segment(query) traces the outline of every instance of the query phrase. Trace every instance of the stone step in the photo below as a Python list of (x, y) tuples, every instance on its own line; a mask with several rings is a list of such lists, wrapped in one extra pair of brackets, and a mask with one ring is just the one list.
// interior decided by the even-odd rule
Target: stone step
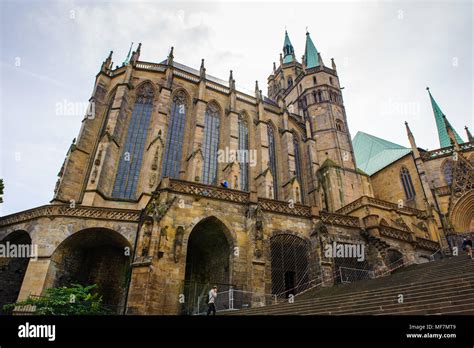
[(402, 286), (420, 283), (426, 281), (437, 281), (448, 276), (459, 275), (466, 273), (470, 273), (474, 272), (474, 261), (473, 264), (462, 268), (457, 268), (454, 273), (453, 270), (449, 270), (439, 271), (438, 273), (428, 276), (421, 277), (420, 275), (413, 275), (409, 278), (405, 277), (404, 278), (392, 276), (381, 278), (355, 282), (348, 284), (343, 284), (330, 288), (316, 289), (310, 290), (296, 297), (306, 298), (317, 296), (318, 294), (324, 295), (328, 293), (334, 293), (350, 291), (357, 288), (360, 291), (369, 291), (373, 288), (381, 288), (390, 287), (392, 284), (398, 284), (394, 286)]
[[(435, 289), (449, 288), (453, 286), (457, 286), (461, 283), (465, 283), (471, 286), (474, 282), (471, 278), (470, 278), (456, 276), (452, 278), (443, 279), (443, 281), (437, 281), (422, 283), (417, 283), (413, 285), (401, 285), (398, 287), (393, 287), (378, 289), (374, 289), (367, 291), (348, 294), (342, 294), (331, 296), (300, 299), (299, 297), (295, 297), (295, 304), (300, 303), (316, 305), (323, 302), (328, 303), (337, 302), (341, 300), (349, 300), (347, 299), (357, 300), (361, 298), (382, 296), (397, 295), (402, 292), (406, 293), (420, 291), (425, 292), (426, 288)], [(293, 305), (286, 301), (283, 303), (267, 306), (265, 307), (268, 308)], [(246, 309), (245, 311), (257, 310), (260, 308), (253, 308), (251, 309)]]
[[(298, 306), (287, 306), (283, 308), (266, 309), (265, 314), (276, 314), (280, 315), (299, 314), (305, 314), (305, 312), (312, 312), (309, 314), (336, 314), (344, 312), (356, 312), (361, 309), (370, 311), (380, 309), (401, 308), (410, 307), (425, 303), (439, 303), (446, 300), (455, 298), (460, 300), (474, 296), (474, 287), (465, 287), (458, 289), (450, 289), (449, 291), (437, 292), (431, 292), (410, 297), (404, 295), (404, 304), (398, 304), (398, 297), (394, 298), (389, 298), (352, 302), (348, 300), (337, 305), (331, 304), (323, 304), (323, 306), (315, 306), (311, 304), (306, 304)], [(255, 311), (256, 315), (263, 311)], [(253, 313), (244, 313), (250, 315)]]
[[(424, 264), (408, 266), (395, 272), (389, 276), (326, 288), (311, 289), (303, 294), (295, 297), (295, 303), (286, 302), (262, 307), (226, 312), (227, 315), (359, 315), (393, 315), (470, 314), (474, 314), (474, 304), (472, 300), (474, 296), (474, 262), (463, 255), (444, 259)], [(405, 297), (402, 304), (398, 303), (399, 293)]]

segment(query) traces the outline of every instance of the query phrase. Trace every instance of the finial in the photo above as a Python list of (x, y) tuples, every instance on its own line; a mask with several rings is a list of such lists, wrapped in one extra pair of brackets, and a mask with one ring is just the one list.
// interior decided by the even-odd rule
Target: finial
[(229, 79), (231, 82), (233, 79), (233, 72), (234, 71), (230, 70), (230, 74)]
[(111, 50), (109, 54), (108, 59), (111, 59), (113, 54), (113, 50)]
[(321, 56), (320, 52), (318, 52), (318, 60), (320, 65), (323, 66), (324, 66), (324, 63)]
[(308, 28), (308, 26), (306, 26), (306, 35), (309, 35)]
[(258, 92), (259, 91), (258, 80), (256, 80), (255, 83), (255, 91)]
[(273, 62), (273, 70), (275, 73), (276, 69), (276, 64), (277, 63)]
[(167, 59), (167, 64), (168, 66), (172, 66), (173, 65), (174, 53), (173, 55), (174, 49), (174, 48), (172, 45)]
[(473, 136), (472, 135), (467, 126), (465, 126), (465, 129), (467, 136), (469, 142), (473, 142), (474, 140)]
[(429, 87), (426, 87), (426, 90), (429, 91), (430, 90)]
[(204, 64), (205, 59), (202, 59), (201, 62), (200, 71), (200, 75), (201, 79), (205, 79), (206, 71)]
[(334, 59), (335, 58), (331, 58), (332, 69), (335, 70), (336, 70), (336, 65)]
[(141, 49), (141, 45), (143, 44), (139, 43), (137, 50), (137, 53), (140, 54)]

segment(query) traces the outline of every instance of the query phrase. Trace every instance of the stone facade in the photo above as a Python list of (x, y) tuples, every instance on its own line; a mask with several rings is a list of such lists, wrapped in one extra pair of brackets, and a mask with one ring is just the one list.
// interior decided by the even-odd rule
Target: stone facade
[[(335, 64), (330, 68), (321, 64), (310, 69), (298, 62), (282, 63), (269, 78), (269, 98), (263, 96), (257, 84), (253, 95), (236, 89), (233, 73), (226, 82), (207, 75), (203, 60), (198, 71), (175, 62), (173, 48), (164, 63), (139, 62), (140, 45), (127, 64), (112, 69), (112, 54), (105, 60), (97, 76), (91, 99), (96, 112), (85, 116), (77, 141), (71, 145), (61, 169), (52, 204), (0, 218), (0, 241), (5, 241), (17, 231), (24, 231), (39, 248), (38, 260), (30, 260), (22, 281), (9, 285), (20, 299), (44, 293), (45, 289), (75, 281), (98, 284), (107, 303), (131, 314), (171, 314), (188, 313), (196, 308), (194, 292), (203, 295), (214, 282), (223, 290), (233, 287), (250, 297), (245, 300), (255, 306), (267, 303), (270, 296), (289, 296), (316, 284), (330, 285), (337, 281), (341, 266), (358, 267), (366, 271), (384, 271), (395, 261), (421, 262), (446, 244), (443, 225), (422, 198), (423, 186), (416, 172), (416, 161), (407, 157), (371, 177), (357, 169)], [(209, 133), (211, 110), (218, 122), (217, 150), (241, 150), (243, 123), (248, 131), (248, 152), (255, 155), (256, 163), (246, 165), (233, 159), (213, 162), (209, 158)], [(334, 243), (365, 246), (363, 266), (352, 259), (347, 263), (325, 254), (325, 246)], [(398, 169), (403, 165), (409, 167), (418, 194), (413, 202), (399, 205)], [(168, 136), (181, 127), (172, 122), (183, 113), (181, 138), (176, 141)], [(123, 161), (128, 176), (121, 191), (119, 178)], [(205, 183), (209, 170), (215, 170), (214, 183)], [(178, 170), (172, 175), (163, 175), (171, 164)], [(173, 147), (181, 149), (173, 156), (165, 155)], [(2, 262), (4, 271), (17, 266)], [(141, 125), (147, 114), (149, 109), (149, 124)], [(1, 301), (11, 301), (11, 293)], [(428, 160), (427, 173), (433, 165)], [(292, 85), (286, 85), (291, 75)]]

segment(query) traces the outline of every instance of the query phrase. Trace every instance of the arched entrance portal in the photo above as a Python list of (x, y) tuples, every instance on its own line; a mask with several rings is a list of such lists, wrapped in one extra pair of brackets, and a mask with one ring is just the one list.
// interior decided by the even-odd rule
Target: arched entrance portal
[[(29, 261), (28, 257), (3, 257), (3, 254), (0, 258), (0, 315), (3, 311), (3, 305), (13, 303), (15, 303), (18, 297), (24, 277)], [(10, 234), (0, 242), (2, 245), (3, 243), (5, 249), (10, 249), (9, 256), (13, 246), (20, 253), (23, 246), (31, 246), (31, 239), (28, 233), (24, 231), (15, 231)], [(16, 255), (20, 256), (24, 255)]]
[(128, 242), (123, 236), (116, 232), (108, 229), (95, 228), (81, 231), (74, 234), (61, 243), (51, 257), (51, 264), (48, 271), (47, 282), (47, 287), (55, 287), (66, 286), (76, 283), (83, 285), (97, 284), (97, 291), (102, 296), (104, 304), (119, 312), (124, 303), (130, 260), (130, 246)]
[(450, 219), (455, 231), (458, 233), (466, 234), (474, 231), (474, 192), (471, 191), (467, 193), (458, 200), (455, 205), (450, 215)]
[(288, 297), (304, 290), (309, 286), (310, 271), (309, 256), (309, 243), (303, 239), (290, 234), (281, 234), (273, 236), (270, 240), (271, 264), (272, 294)]
[(393, 249), (388, 249), (385, 256), (385, 260), (384, 260), (387, 267), (391, 270), (395, 271), (404, 265), (404, 261), (403, 254), (397, 250)]
[[(194, 227), (188, 239), (184, 287), (185, 303), (183, 310), (183, 314), (195, 314), (201, 312), (206, 308), (208, 292), (213, 285), (218, 285), (220, 293), (228, 291), (231, 281), (232, 240), (230, 240), (230, 234), (227, 228), (221, 221), (214, 217), (210, 217), (203, 220)], [(225, 304), (216, 303), (217, 310), (225, 309), (225, 305)], [(224, 306), (224, 308), (219, 308), (220, 305)]]

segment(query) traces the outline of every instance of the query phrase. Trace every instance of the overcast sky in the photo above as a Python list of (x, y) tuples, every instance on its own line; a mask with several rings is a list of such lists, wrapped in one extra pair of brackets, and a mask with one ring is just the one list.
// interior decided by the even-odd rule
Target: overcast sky
[[(473, 126), (473, 5), (471, 1), (419, 1), (271, 2), (212, 2), (62, 1), (0, 1), (1, 17), (0, 166), (0, 175), (5, 181), (4, 203), (0, 205), (0, 216), (48, 203), (52, 197), (57, 175), (71, 140), (77, 136), (83, 115), (83, 106), (91, 96), (95, 75), (111, 49), (115, 66), (123, 61), (131, 42), (142, 42), (141, 61), (159, 62), (166, 58), (170, 46), (175, 46), (175, 61), (198, 68), (202, 57), (206, 59), (207, 73), (227, 80), (231, 68), (238, 85), (253, 91), (255, 80), (259, 80), (261, 88), (266, 92), (266, 80), (281, 52), (286, 26), (299, 61), (304, 52), (306, 26), (326, 65), (334, 56), (340, 78), (351, 135), (363, 131), (409, 147), (403, 121), (409, 122), (419, 147), (433, 149), (439, 147), (435, 123), (426, 89), (427, 85), (443, 111), (462, 138), (466, 139), (464, 125)], [(77, 110), (61, 110), (65, 103), (74, 103)]]

